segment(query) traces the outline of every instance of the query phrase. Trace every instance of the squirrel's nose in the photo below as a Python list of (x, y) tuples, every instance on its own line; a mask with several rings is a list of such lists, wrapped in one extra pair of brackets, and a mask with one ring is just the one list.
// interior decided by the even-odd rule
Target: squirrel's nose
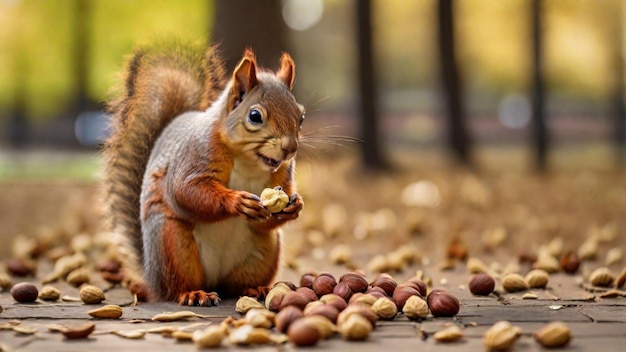
[(281, 138), (281, 148), (283, 152), (285, 160), (292, 158), (295, 154), (297, 150), (298, 146), (298, 143), (296, 139), (288, 136), (285, 136)]

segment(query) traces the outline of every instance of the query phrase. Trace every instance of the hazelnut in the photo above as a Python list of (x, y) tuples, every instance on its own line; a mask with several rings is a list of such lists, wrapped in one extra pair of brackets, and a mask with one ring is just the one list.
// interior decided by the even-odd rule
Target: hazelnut
[(235, 311), (241, 314), (245, 314), (246, 313), (250, 310), (256, 308), (265, 308), (263, 305), (254, 298), (246, 296), (241, 296), (237, 301), (235, 307)]
[(350, 315), (354, 314), (358, 314), (364, 316), (371, 323), (372, 327), (375, 327), (377, 320), (378, 322), (378, 317), (373, 311), (370, 306), (360, 303), (351, 304), (339, 314), (337, 321), (337, 325), (340, 326), (345, 322)]
[(269, 329), (273, 327), (276, 314), (262, 307), (263, 308), (255, 308), (248, 310), (245, 316), (245, 322), (250, 325), (255, 326), (253, 327), (260, 328)]
[(427, 303), (420, 295), (415, 295), (408, 298), (402, 310), (403, 314), (408, 318), (412, 320), (418, 319), (422, 319), (427, 317), (429, 313), (429, 308)]
[(409, 284), (417, 288), (420, 294), (424, 297), (427, 295), (427, 286), (425, 282), (421, 279), (417, 277), (414, 277), (409, 279), (402, 285), (407, 284)]
[(396, 316), (398, 312), (397, 307), (391, 299), (387, 297), (381, 297), (376, 300), (371, 306), (372, 311), (382, 320), (393, 320)]
[(487, 351), (501, 351), (510, 349), (521, 334), (521, 328), (514, 326), (509, 321), (500, 321), (496, 323), (485, 332), (483, 336), (483, 343)]
[(377, 287), (381, 288), (385, 292), (387, 296), (392, 296), (393, 292), (397, 286), (397, 282), (388, 274), (384, 273), (381, 273), (372, 281), (371, 286), (373, 287)]
[(303, 317), (303, 312), (298, 307), (294, 306), (287, 306), (275, 315), (275, 325), (278, 331), (282, 333), (286, 333), (290, 325), (295, 321)]
[(394, 292), (392, 298), (397, 307), (399, 311), (402, 311), (405, 304), (408, 298), (412, 296), (419, 296), (420, 294), (418, 290), (412, 287), (404, 286), (398, 286)]
[(449, 292), (443, 289), (435, 289), (427, 296), (427, 300), (428, 306), (432, 314), (437, 317), (451, 317), (455, 315), (459, 312), (460, 306), (459, 300), (453, 295)]
[[(268, 329), (260, 328), (253, 327), (252, 325), (244, 324), (232, 330), (228, 335), (228, 339), (231, 344), (236, 345), (245, 345), (266, 344), (272, 342), (270, 334)], [(189, 338), (190, 340), (193, 338), (193, 334), (190, 334)], [(185, 332), (180, 330), (173, 333)]]
[(560, 266), (563, 271), (567, 273), (572, 274), (576, 273), (580, 265), (580, 260), (575, 252), (568, 252), (566, 255), (561, 258), (560, 262)]
[(525, 280), (530, 288), (544, 288), (547, 286), (549, 279), (549, 274), (545, 271), (540, 269), (531, 270), (525, 277)]
[(339, 283), (345, 282), (351, 290), (353, 292), (366, 292), (369, 287), (369, 284), (364, 276), (358, 273), (351, 272), (343, 275), (339, 278)]
[(24, 259), (18, 259), (11, 259), (7, 260), (6, 265), (7, 269), (12, 275), (20, 277), (34, 276), (36, 269), (36, 264), (32, 261)]
[(268, 292), (265, 298), (265, 307), (271, 311), (278, 311), (281, 305), (282, 300), (285, 295), (292, 291), (288, 286), (284, 285), (276, 285)]
[(316, 301), (318, 300), (318, 296), (317, 295), (312, 289), (305, 287), (298, 287), (295, 292), (297, 292), (305, 297), (310, 301)]
[(79, 295), (82, 301), (86, 304), (97, 304), (105, 300), (105, 296), (103, 291), (99, 288), (95, 286), (91, 285), (85, 285), (79, 290)]
[(470, 281), (468, 286), (471, 293), (475, 295), (483, 296), (487, 296), (494, 290), (495, 286), (495, 280), (489, 275), (485, 273), (479, 273), (474, 275), (473, 275)]
[(55, 301), (59, 299), (61, 295), (60, 291), (54, 287), (50, 286), (44, 286), (39, 293), (38, 297), (43, 300), (46, 301)]
[(322, 315), (311, 315), (301, 318), (307, 322), (313, 324), (318, 330), (321, 339), (327, 339), (333, 337), (337, 331), (337, 326), (327, 318)]
[(349, 302), (349, 304), (357, 303), (361, 303), (365, 304), (369, 306), (373, 305), (375, 302), (379, 297), (377, 297), (373, 295), (361, 293), (358, 293), (353, 296)]
[(12, 296), (17, 302), (21, 303), (25, 303), (34, 302), (38, 297), (38, 289), (34, 284), (26, 282), (23, 282), (16, 284), (12, 287), (10, 292)]
[(488, 269), (484, 262), (478, 258), (472, 257), (470, 257), (467, 261), (466, 265), (467, 269), (467, 271), (471, 274), (484, 273), (488, 272)]
[(606, 287), (611, 286), (614, 280), (614, 276), (612, 272), (609, 268), (605, 267), (600, 268), (596, 269), (590, 274), (589, 278), (589, 282), (594, 286)]
[(353, 296), (353, 292), (346, 282), (340, 282), (333, 288), (332, 293), (342, 298), (346, 301), (349, 301), (352, 296)]
[(336, 323), (338, 318), (339, 312), (335, 306), (324, 304), (319, 305), (315, 305), (311, 308), (306, 310), (305, 314), (306, 316), (319, 315), (323, 316), (333, 323)]
[(505, 290), (510, 293), (522, 291), (527, 290), (529, 287), (525, 280), (518, 274), (514, 273), (506, 274), (502, 279), (502, 285)]
[(347, 340), (354, 341), (362, 341), (368, 338), (373, 328), (367, 318), (359, 314), (351, 314), (346, 320), (339, 325), (339, 331), (343, 338)]
[(262, 192), (260, 196), (263, 206), (273, 213), (279, 213), (288, 205), (289, 201), (289, 197), (279, 186), (274, 188), (265, 188)]
[(571, 333), (569, 327), (565, 324), (561, 322), (551, 322), (542, 328), (538, 331), (534, 333), (534, 339), (538, 342), (543, 346), (549, 348), (556, 348), (564, 346), (570, 341), (571, 337)]
[(289, 341), (298, 346), (311, 346), (317, 344), (320, 338), (320, 333), (318, 329), (312, 321), (303, 319), (299, 319), (294, 321), (288, 326), (287, 333)]
[(348, 305), (348, 304), (344, 299), (340, 297), (335, 294), (329, 294), (322, 296), (319, 301), (323, 303), (335, 306), (340, 312), (344, 310)]
[(433, 336), (437, 342), (455, 342), (464, 337), (462, 330), (456, 325), (452, 325), (441, 330), (436, 332)]
[(299, 283), (301, 287), (305, 287), (313, 289), (312, 288), (312, 284), (315, 279), (317, 275), (312, 273), (306, 273), (302, 275), (300, 279), (300, 283)]
[(289, 281), (277, 281), (273, 286), (273, 287), (277, 287), (281, 286), (290, 289), (291, 291), (295, 291), (297, 287), (296, 286), (293, 282)]
[(322, 296), (333, 292), (334, 287), (337, 285), (336, 279), (330, 274), (326, 273), (322, 273), (316, 277), (312, 284), (312, 288), (318, 296)]
[(283, 298), (280, 304), (279, 310), (281, 310), (288, 306), (292, 305), (297, 307), (302, 310), (310, 302), (307, 297), (300, 293), (295, 291), (291, 291), (286, 294)]

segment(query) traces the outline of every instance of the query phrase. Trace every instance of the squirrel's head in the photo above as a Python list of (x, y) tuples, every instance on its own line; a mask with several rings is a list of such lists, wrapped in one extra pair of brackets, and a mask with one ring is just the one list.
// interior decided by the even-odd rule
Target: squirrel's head
[(255, 56), (251, 50), (246, 50), (242, 59), (234, 71), (229, 86), (227, 105), (226, 127), (232, 151), (259, 165), (265, 170), (274, 171), (294, 158), (298, 149), (300, 130), (304, 117), (304, 109), (296, 100), (291, 91), (295, 80), (295, 65), (289, 54), (283, 53), (280, 62), (280, 67), (276, 72), (261, 69), (257, 66)]

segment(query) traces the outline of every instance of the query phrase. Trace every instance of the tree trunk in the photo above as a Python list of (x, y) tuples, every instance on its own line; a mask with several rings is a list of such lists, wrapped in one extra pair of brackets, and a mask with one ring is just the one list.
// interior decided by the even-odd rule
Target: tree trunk
[(613, 107), (614, 133), (613, 138), (615, 149), (616, 163), (619, 168), (623, 167), (626, 154), (626, 130), (625, 125), (624, 88), (624, 71), (623, 48), (623, 33), (624, 29), (623, 24), (623, 7), (622, 2), (618, 2), (617, 7), (617, 11), (615, 30), (615, 38), (613, 50), (613, 63), (615, 72), (614, 77), (612, 97)]
[(384, 169), (389, 166), (381, 151), (381, 143), (379, 123), (379, 114), (377, 100), (377, 87), (375, 78), (372, 42), (371, 5), (371, 0), (356, 0), (357, 12), (358, 78), (359, 105), (358, 108), (361, 119), (361, 137), (363, 140), (362, 158), (364, 166), (369, 169)]
[(532, 75), (533, 79), (532, 94), (532, 109), (533, 135), (536, 167), (540, 171), (545, 171), (547, 167), (547, 157), (549, 145), (549, 139), (546, 121), (544, 102), (545, 98), (543, 75), (543, 42), (542, 38), (543, 34), (542, 0), (531, 0), (531, 11), (532, 45)]
[(271, 68), (278, 68), (281, 53), (288, 50), (286, 32), (287, 28), (282, 18), (281, 5), (281, 0), (216, 0), (215, 5), (215, 23), (213, 32), (210, 38), (211, 42), (219, 44), (229, 71), (233, 70), (240, 59), (246, 47), (252, 48), (255, 52), (260, 65)]
[(447, 118), (447, 140), (448, 146), (452, 154), (459, 163), (466, 165), (471, 165), (471, 143), (467, 128), (464, 108), (461, 79), (455, 56), (454, 15), (454, 4), (453, 0), (439, 0), (438, 5), (438, 37), (441, 75), (446, 116)]

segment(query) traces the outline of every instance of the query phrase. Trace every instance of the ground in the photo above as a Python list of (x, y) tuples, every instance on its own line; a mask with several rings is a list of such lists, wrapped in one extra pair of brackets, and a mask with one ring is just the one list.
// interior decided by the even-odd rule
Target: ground
[[(391, 273), (399, 283), (421, 270), (434, 287), (445, 287), (461, 300), (460, 312), (453, 318), (429, 318), (423, 321), (411, 321), (401, 315), (393, 321), (380, 322), (365, 343), (347, 342), (338, 337), (320, 342), (315, 348), (325, 350), (351, 349), (368, 350), (481, 350), (484, 331), (498, 320), (509, 320), (522, 329), (522, 335), (512, 350), (542, 350), (532, 337), (532, 333), (550, 321), (565, 321), (571, 329), (573, 338), (566, 350), (617, 350), (626, 343), (626, 301), (621, 290), (615, 298), (601, 298), (605, 289), (592, 289), (588, 282), (589, 272), (606, 265), (607, 253), (626, 250), (626, 179), (606, 155), (571, 149), (553, 156), (551, 170), (545, 174), (534, 173), (524, 150), (498, 148), (477, 155), (477, 168), (470, 170), (453, 165), (439, 152), (424, 150), (399, 152), (392, 171), (373, 173), (361, 170), (355, 153), (340, 150), (330, 158), (324, 155), (298, 163), (298, 180), (305, 207), (301, 219), (284, 229), (285, 256), (279, 279), (298, 283), (301, 273), (327, 271), (338, 277), (349, 270), (361, 269), (371, 281), (381, 268)], [(107, 234), (101, 230), (104, 217), (100, 211), (97, 187), (94, 181), (24, 180), (12, 178), (0, 183), (1, 234), (8, 245), (0, 247), (0, 259), (5, 264), (18, 253), (30, 237), (48, 243), (35, 277), (12, 277), (13, 282), (30, 281), (42, 288), (41, 280), (53, 268), (45, 253), (61, 248), (81, 249), (87, 240), (92, 283), (102, 288), (109, 287), (94, 268), (106, 255), (101, 249)], [(143, 303), (131, 307), (132, 297), (126, 288), (116, 287), (106, 292), (106, 303), (123, 305), (124, 314), (120, 320), (94, 320), (85, 313), (95, 307), (76, 302), (17, 304), (6, 290), (0, 293), (0, 325), (12, 321), (37, 328), (36, 335), (21, 335), (13, 331), (0, 331), (0, 346), (5, 350), (137, 350), (144, 347), (153, 350), (195, 350), (194, 345), (151, 333), (139, 340), (131, 340), (106, 333), (112, 330), (150, 329), (165, 324), (150, 321), (155, 314), (183, 309), (172, 303)], [(583, 261), (579, 270), (572, 275), (561, 272), (552, 274), (547, 289), (533, 289), (538, 299), (522, 299), (523, 293), (505, 293), (498, 278), (508, 270), (525, 275), (531, 268), (531, 262), (521, 260), (548, 248), (556, 258), (578, 250), (590, 238), (598, 245), (595, 258)], [(480, 258), (497, 278), (496, 293), (486, 297), (473, 296), (466, 287), (470, 278), (465, 260), (445, 260), (452, 253), (459, 253), (459, 248), (471, 258)], [(95, 334), (86, 340), (67, 341), (59, 334), (46, 331), (49, 324), (76, 324), (89, 321), (96, 323)], [(217, 322), (228, 316), (240, 316), (234, 310), (235, 299), (224, 300), (219, 308), (189, 308)], [(431, 334), (448, 324), (458, 324), (466, 336), (459, 342), (448, 344), (436, 343)], [(79, 290), (63, 281), (52, 282), (64, 295), (76, 297)], [(414, 262), (405, 264), (394, 261), (399, 248), (410, 249)], [(197, 329), (205, 319), (193, 318), (187, 321), (166, 324)], [(623, 259), (610, 262), (608, 267), (617, 275), (624, 269)], [(337, 263), (340, 255), (349, 258), (346, 263)], [(280, 349), (291, 350), (296, 348), (288, 343)], [(269, 351), (277, 347), (258, 346)]]

